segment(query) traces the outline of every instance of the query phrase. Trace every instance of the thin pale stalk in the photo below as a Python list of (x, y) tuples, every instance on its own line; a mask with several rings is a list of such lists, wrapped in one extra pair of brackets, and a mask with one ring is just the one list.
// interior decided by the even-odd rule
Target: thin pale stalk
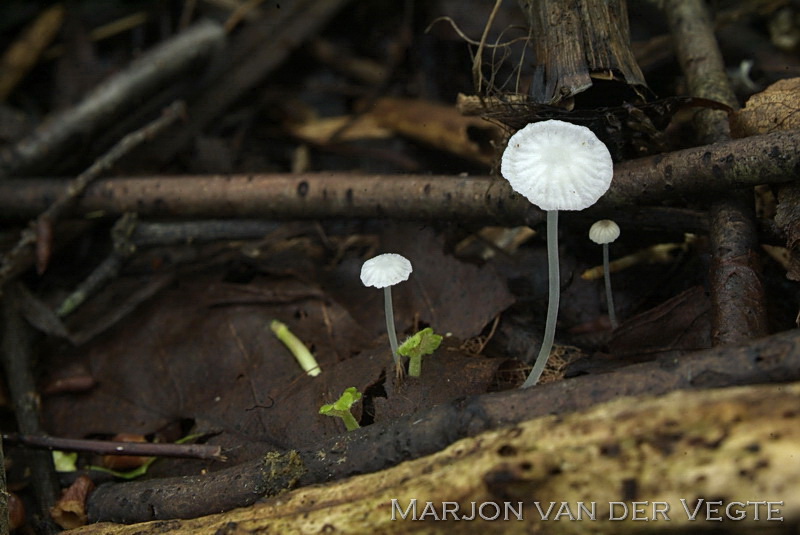
[(530, 374), (521, 387), (526, 388), (536, 384), (543, 372), (552, 348), (555, 334), (560, 295), (560, 283), (558, 249), (558, 210), (549, 210), (547, 214), (547, 240), (549, 292), (548, 308), (544, 335), (541, 348)]
[(422, 355), (414, 357), (414, 356), (410, 357), (409, 362), (409, 376), (414, 377), (420, 377), (421, 373), (421, 369)]
[(393, 358), (396, 365), (399, 365), (398, 348), (398, 342), (395, 329), (393, 310), (391, 291), (391, 287), (389, 286), (384, 287), (385, 305), (385, 313), (387, 329)]
[(271, 329), (282, 343), (288, 348), (303, 370), (310, 376), (316, 376), (320, 374), (321, 370), (315, 358), (302, 341), (297, 338), (288, 328), (285, 324), (277, 320), (272, 320), (270, 324)]
[(341, 417), (346, 427), (346, 431), (351, 431), (359, 428), (360, 426), (354, 416), (348, 411), (343, 411)]
[(611, 285), (609, 262), (609, 244), (603, 244), (603, 263), (605, 287), (608, 313), (612, 329), (616, 329), (618, 325), (615, 310)]

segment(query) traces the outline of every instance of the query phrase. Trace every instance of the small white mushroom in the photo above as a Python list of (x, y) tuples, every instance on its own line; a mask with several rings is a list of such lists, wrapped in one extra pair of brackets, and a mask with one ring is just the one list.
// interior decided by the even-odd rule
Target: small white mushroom
[(543, 371), (554, 341), (560, 293), (558, 258), (558, 210), (582, 210), (594, 204), (609, 188), (613, 173), (613, 163), (607, 147), (586, 127), (556, 120), (548, 120), (529, 124), (511, 136), (501, 159), (501, 173), (515, 191), (526, 197), (529, 201), (547, 212), (547, 239), (549, 282), (549, 297), (545, 331), (541, 348), (531, 372), (521, 387), (528, 387), (537, 383)]
[(368, 260), (363, 264), (360, 276), (362, 282), (366, 287), (384, 288), (386, 324), (393, 358), (398, 369), (400, 365), (398, 351), (398, 344), (394, 322), (391, 290), (392, 286), (408, 279), (413, 270), (410, 261), (401, 255), (393, 253), (385, 253)]
[(590, 228), (589, 233), (590, 240), (603, 246), (603, 265), (606, 297), (607, 301), (608, 314), (612, 329), (616, 329), (618, 325), (616, 317), (610, 279), (609, 260), (609, 244), (616, 240), (620, 234), (620, 227), (612, 220), (605, 219), (596, 221)]

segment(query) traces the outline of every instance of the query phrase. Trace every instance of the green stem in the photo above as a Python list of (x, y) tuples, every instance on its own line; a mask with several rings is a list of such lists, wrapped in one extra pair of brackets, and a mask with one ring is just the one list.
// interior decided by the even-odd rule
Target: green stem
[(558, 254), (558, 210), (548, 210), (547, 215), (547, 241), (549, 292), (548, 308), (547, 312), (545, 330), (541, 347), (531, 372), (526, 380), (522, 385), (522, 389), (535, 385), (538, 381), (544, 369), (552, 348), (555, 334), (560, 295), (559, 259)]
[(606, 244), (603, 244), (603, 259), (604, 277), (608, 314), (612, 329), (616, 329), (618, 325), (615, 310), (611, 286), (609, 263), (609, 246), (607, 242)]
[(308, 349), (288, 328), (285, 324), (277, 320), (273, 320), (270, 324), (270, 328), (278, 338), (289, 350), (293, 355), (303, 370), (310, 376), (317, 376), (321, 371), (318, 363)]
[(419, 377), (421, 374), (421, 370), (422, 354), (417, 356), (411, 356), (409, 362), (409, 376), (415, 377)]
[(391, 291), (391, 287), (389, 286), (384, 287), (385, 305), (385, 313), (387, 329), (393, 358), (396, 365), (399, 365), (398, 346), (398, 342), (395, 329)]
[(340, 413), (340, 416), (344, 422), (347, 431), (351, 431), (360, 428), (359, 424), (352, 414), (348, 411)]

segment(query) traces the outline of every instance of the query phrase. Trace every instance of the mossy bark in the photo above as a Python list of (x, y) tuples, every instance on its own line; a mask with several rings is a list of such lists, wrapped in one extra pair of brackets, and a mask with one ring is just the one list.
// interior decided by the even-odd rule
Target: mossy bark
[[(723, 529), (727, 532), (755, 532), (767, 528), (796, 529), (800, 522), (800, 415), (797, 402), (800, 392), (800, 382), (789, 385), (757, 386), (675, 393), (658, 398), (626, 398), (564, 417), (547, 416), (457, 442), (438, 453), (382, 471), (324, 485), (302, 488), (245, 508), (185, 521), (162, 521), (130, 526), (98, 524), (71, 531), (71, 535), (171, 533), (295, 533), (299, 532), (378, 533), (483, 533), (630, 533), (646, 528), (666, 531)], [(477, 507), (492, 501), (500, 506), (500, 519), (467, 521), (454, 519), (471, 513), (473, 501)], [(625, 502), (629, 512), (626, 520), (609, 521), (610, 502)], [(564, 502), (576, 518), (580, 501), (588, 508), (594, 504), (595, 521), (584, 511), (582, 520), (571, 520), (560, 504)], [(522, 501), (522, 522), (513, 513), (503, 521), (504, 501), (515, 507)], [(665, 516), (652, 520), (654, 502), (664, 502), (670, 507)], [(722, 521), (706, 520), (708, 512), (701, 500), (722, 502), (711, 515)], [(729, 510), (733, 516), (744, 510), (744, 520), (727, 519), (725, 507), (732, 502), (744, 502)], [(418, 520), (431, 502), (424, 520), (413, 521), (410, 505), (416, 498)], [(556, 502), (546, 522), (535, 503), (546, 513), (550, 502)], [(691, 514), (700, 502), (696, 520), (690, 521), (681, 499)], [(638, 516), (652, 519), (646, 522), (633, 520), (633, 507), (639, 508)], [(752, 501), (775, 502), (769, 514), (766, 505), (752, 505)], [(435, 522), (442, 517), (445, 501), (450, 511), (446, 521)], [(495, 514), (494, 505), (483, 508), (486, 517)], [(622, 515), (622, 505), (617, 505), (615, 515)]]

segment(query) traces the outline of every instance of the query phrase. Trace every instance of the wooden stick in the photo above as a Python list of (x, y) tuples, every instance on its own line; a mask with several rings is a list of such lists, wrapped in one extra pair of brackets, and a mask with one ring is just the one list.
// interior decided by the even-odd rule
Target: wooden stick
[[(270, 218), (387, 217), (426, 220), (465, 220), (533, 224), (544, 220), (544, 213), (513, 192), (504, 180), (483, 176), (386, 175), (357, 175), (341, 173), (303, 173), (299, 174), (263, 174), (124, 177), (97, 181), (88, 188), (75, 207), (76, 213), (103, 212), (112, 216), (135, 210), (142, 218), (167, 216), (190, 218), (247, 217)], [(684, 200), (694, 205), (732, 189), (750, 187), (758, 184), (791, 182), (800, 172), (800, 130), (790, 130), (739, 139), (624, 162), (616, 166), (611, 188), (595, 207), (585, 211), (586, 218), (613, 208)], [(24, 217), (37, 214), (66, 189), (66, 182), (55, 179), (9, 179), (0, 182), (0, 217)]]

